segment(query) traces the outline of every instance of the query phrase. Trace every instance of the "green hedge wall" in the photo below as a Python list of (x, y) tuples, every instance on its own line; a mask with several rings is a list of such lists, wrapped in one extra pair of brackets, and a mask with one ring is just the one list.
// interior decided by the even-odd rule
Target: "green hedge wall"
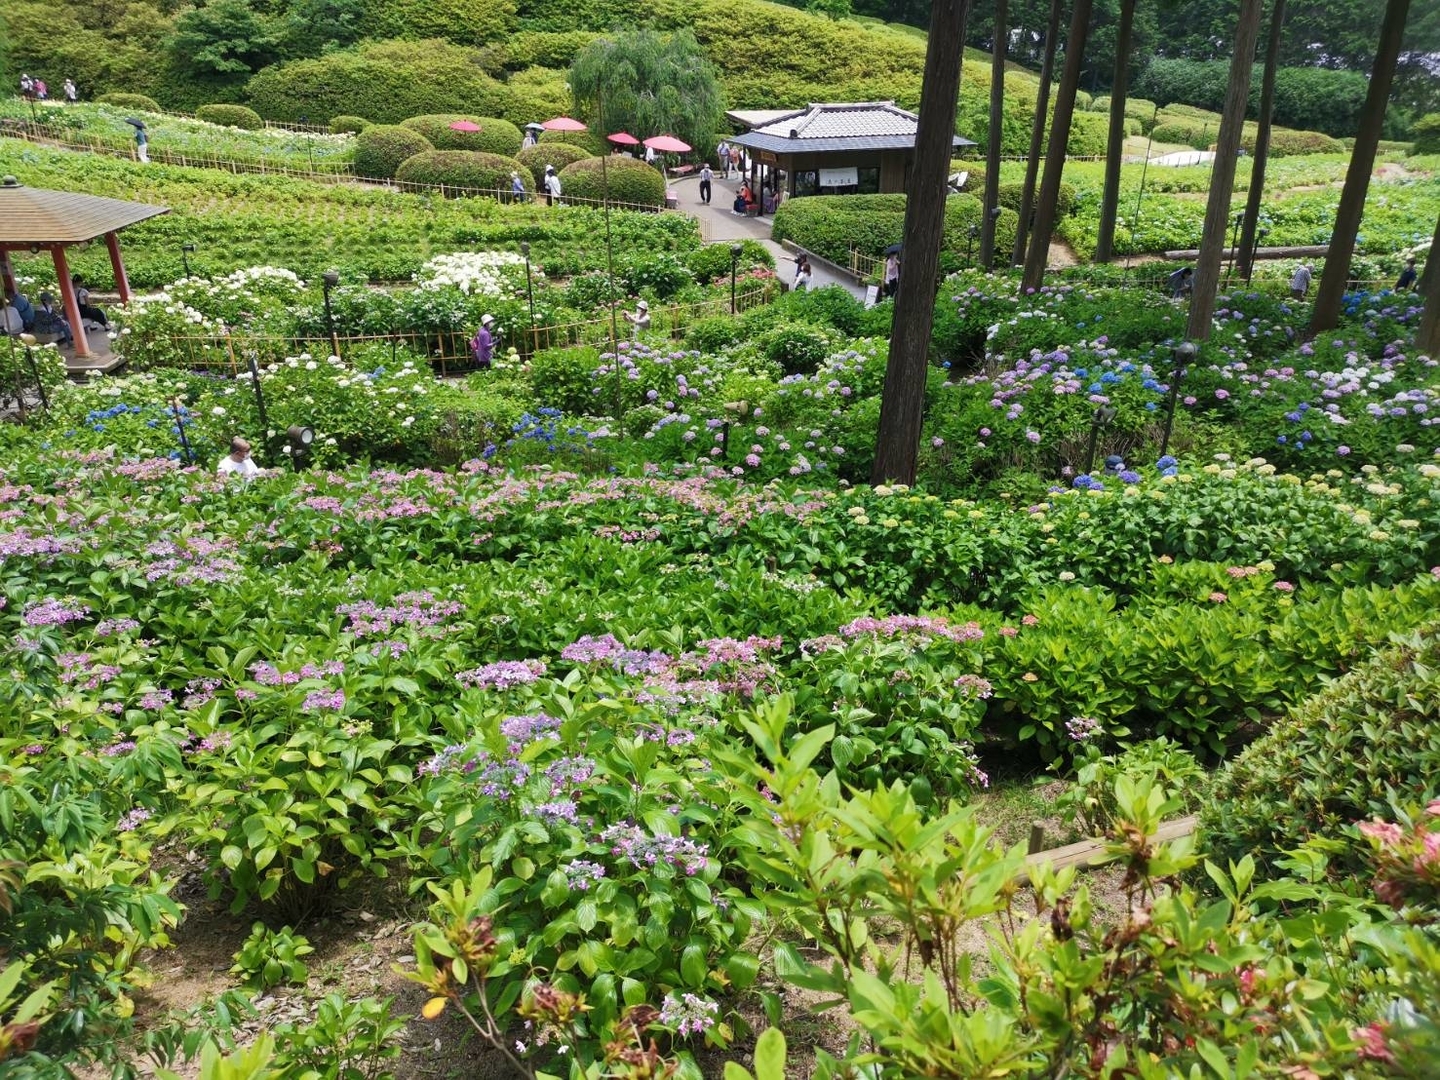
[(297, 121), (302, 114), (325, 122), (337, 115), (364, 115), (379, 124), (397, 124), (408, 117), (445, 112), (505, 115), (508, 101), (506, 88), (483, 70), (488, 58), (481, 52), (442, 41), (387, 41), (268, 67), (253, 76), (246, 86), (247, 100), (262, 116), (275, 120)]
[(263, 130), (264, 121), (257, 112), (247, 106), (230, 104), (207, 104), (199, 107), (195, 112), (196, 119), (209, 123), (246, 130)]
[(562, 143), (544, 143), (522, 149), (517, 156), (518, 160), (529, 169), (538, 190), (541, 184), (547, 164), (562, 172), (566, 166), (591, 156), (583, 148)]
[(441, 38), (463, 45), (477, 45), (500, 40), (515, 27), (516, 6), (513, 0), (364, 0), (360, 29), (362, 36), (375, 39), (397, 38), (416, 39)]
[[(819, 196), (790, 199), (775, 214), (772, 230), (774, 240), (790, 240), (800, 247), (842, 265), (848, 262), (851, 246), (869, 256), (879, 256), (887, 246), (903, 241), (906, 195), (900, 194), (865, 196)], [(981, 200), (968, 194), (951, 195), (946, 202), (943, 249), (953, 257), (962, 255), (971, 248), (968, 232), (970, 225), (981, 223)], [(997, 250), (1008, 251), (1013, 244), (1019, 216), (1012, 210), (1004, 208), (997, 224)]]
[(539, 144), (564, 144), (584, 148), (591, 157), (610, 153), (610, 148), (600, 136), (592, 132), (542, 131), (539, 137)]
[[(401, 125), (422, 134), (436, 150), (468, 150), (514, 157), (520, 150), (523, 137), (518, 127), (504, 119), (449, 113), (414, 116), (403, 121)], [(449, 126), (457, 121), (469, 121), (481, 126), (479, 132), (464, 132), (455, 130)]]
[(1414, 140), (1412, 154), (1431, 154), (1440, 153), (1440, 113), (1431, 113), (1425, 115), (1412, 126), (1412, 134)]
[[(1277, 70), (1274, 121), (1279, 125), (1296, 129), (1319, 131), (1339, 138), (1354, 133), (1368, 88), (1368, 78), (1360, 72), (1304, 67), (1288, 67)], [(1151, 61), (1137, 82), (1136, 90), (1168, 107), (1176, 101), (1218, 112), (1222, 107), (1229, 76), (1229, 61), (1200, 61), (1161, 58)], [(1250, 116), (1257, 115), (1262, 72), (1258, 65), (1252, 74), (1249, 107)]]
[(142, 94), (117, 92), (104, 94), (97, 99), (97, 103), (112, 105), (119, 108), (155, 112), (161, 112), (161, 106), (152, 98)]
[(535, 66), (554, 69), (568, 69), (577, 54), (596, 37), (596, 33), (580, 30), (560, 32), (524, 31), (511, 35), (503, 43), (504, 66), (512, 71)]
[[(608, 183), (609, 199), (614, 202), (647, 206), (664, 207), (666, 184), (658, 170), (636, 159), (612, 155), (604, 160)], [(592, 157), (571, 163), (560, 171), (563, 195), (598, 200), (604, 198), (605, 189), (602, 185), (602, 158)]]
[(534, 190), (533, 178), (525, 167), (513, 158), (484, 152), (428, 150), (405, 160), (396, 171), (395, 178), (401, 182), (502, 192), (508, 196), (512, 182), (512, 173), (518, 173), (528, 193)]
[(428, 140), (412, 129), (396, 125), (371, 125), (357, 135), (354, 161), (355, 173), (363, 178), (392, 179), (402, 163), (414, 156), (433, 149)]

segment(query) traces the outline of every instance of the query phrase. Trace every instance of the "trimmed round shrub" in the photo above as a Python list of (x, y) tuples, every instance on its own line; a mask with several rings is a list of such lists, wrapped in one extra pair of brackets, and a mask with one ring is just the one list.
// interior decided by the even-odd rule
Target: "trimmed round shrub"
[(247, 106), (241, 105), (216, 103), (203, 105), (197, 109), (195, 115), (198, 120), (217, 125), (245, 130), (262, 130), (265, 123), (257, 112)]
[(1411, 134), (1414, 141), (1412, 154), (1431, 154), (1440, 153), (1440, 113), (1428, 113), (1413, 124)]
[(372, 126), (372, 122), (362, 117), (342, 114), (331, 119), (329, 123), (329, 133), (334, 134), (353, 134), (361, 132), (367, 127)]
[[(414, 116), (403, 121), (401, 125), (422, 134), (436, 150), (468, 150), (514, 157), (520, 150), (523, 137), (518, 127), (503, 119), (448, 113)], [(450, 127), (453, 122), (468, 121), (476, 124), (482, 129), (477, 132), (458, 131)]]
[[(1376, 655), (1324, 691), (1306, 700), (1217, 774), (1208, 791), (1199, 822), (1212, 857), (1219, 863), (1251, 854), (1265, 863), (1317, 834), (1340, 840), (1347, 825), (1376, 816), (1391, 818), (1391, 798), (1423, 804), (1440, 795), (1440, 637), (1433, 626), (1415, 639)], [(1349, 865), (1361, 864), (1352, 851)]]
[(394, 174), (397, 181), (422, 185), (451, 187), (509, 194), (511, 190), (512, 172), (518, 173), (527, 192), (533, 192), (535, 186), (528, 170), (514, 158), (481, 152), (430, 150), (417, 154), (403, 162)]
[(592, 132), (542, 131), (538, 139), (541, 144), (563, 144), (581, 147), (592, 156), (598, 156), (609, 152), (609, 147), (600, 137)]
[[(608, 197), (611, 202), (659, 208), (664, 206), (666, 190), (665, 180), (658, 170), (636, 159), (613, 155), (605, 159), (595, 157), (573, 162), (559, 172), (564, 196), (598, 201), (605, 198), (604, 180), (608, 177)], [(602, 160), (605, 175), (602, 179)]]
[(518, 126), (563, 114), (573, 107), (568, 81), (568, 71), (537, 66), (533, 66), (513, 73), (504, 83), (507, 100), (501, 115)]
[(1181, 144), (1204, 150), (1215, 140), (1218, 130), (1216, 125), (1206, 123), (1198, 118), (1162, 113), (1151, 133), (1155, 142)]
[[(1297, 156), (1309, 154), (1344, 153), (1345, 147), (1340, 141), (1322, 133), (1272, 127), (1269, 153), (1273, 157)], [(1247, 124), (1242, 134), (1241, 145), (1248, 153), (1253, 152), (1256, 139), (1255, 126)]]
[(265, 118), (296, 121), (303, 115), (326, 121), (338, 115), (362, 115), (379, 124), (397, 124), (408, 117), (441, 112), (468, 112), (504, 116), (508, 95), (505, 87), (485, 72), (486, 52), (436, 40), (376, 42), (314, 58), (272, 65), (256, 73), (246, 85), (247, 102)]
[(415, 156), (434, 149), (425, 137), (409, 128), (397, 125), (371, 125), (356, 136), (355, 157), (355, 172), (360, 178), (393, 179), (400, 165)]
[(558, 171), (562, 171), (567, 166), (590, 156), (584, 148), (562, 143), (542, 144), (521, 149), (516, 158), (529, 169), (537, 187), (541, 184), (547, 166), (552, 166)]
[(143, 94), (119, 92), (102, 94), (97, 99), (97, 103), (111, 105), (119, 108), (154, 112), (158, 113), (162, 111), (161, 106), (152, 98)]

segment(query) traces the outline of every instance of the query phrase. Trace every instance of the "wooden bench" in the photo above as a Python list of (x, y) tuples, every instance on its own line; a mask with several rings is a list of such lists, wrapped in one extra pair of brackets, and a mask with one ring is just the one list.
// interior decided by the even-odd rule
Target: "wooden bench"
[(686, 164), (674, 167), (668, 170), (672, 176), (679, 177), (685, 176), (697, 172), (698, 166), (691, 164)]

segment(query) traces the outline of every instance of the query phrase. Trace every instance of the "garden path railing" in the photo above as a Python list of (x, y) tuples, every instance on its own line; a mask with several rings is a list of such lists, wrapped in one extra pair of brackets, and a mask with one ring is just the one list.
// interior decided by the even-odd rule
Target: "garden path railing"
[[(509, 203), (517, 200), (509, 188), (494, 189), (442, 184), (424, 184), (358, 176), (350, 162), (311, 160), (306, 168), (300, 168), (260, 155), (250, 158), (230, 157), (190, 150), (173, 150), (152, 141), (148, 146), (149, 163), (214, 169), (235, 175), (248, 174), (274, 175), (320, 183), (362, 185), (413, 194), (436, 194), (448, 198), (483, 197)], [(129, 140), (116, 136), (82, 135), (54, 130), (26, 121), (0, 121), (0, 136), (15, 138), (36, 144), (112, 157), (135, 160), (134, 146)], [(649, 213), (680, 212), (674, 208), (615, 200), (594, 199), (564, 194), (558, 202), (563, 206), (579, 206)], [(538, 193), (527, 193), (521, 201), (533, 204), (545, 202), (545, 195)]]
[[(132, 369), (187, 368), (232, 376), (246, 369), (252, 356), (260, 366), (298, 355), (327, 356), (336, 348), (340, 357), (353, 360), (365, 352), (368, 362), (399, 364), (403, 354), (426, 357), (442, 378), (475, 369), (470, 347), (473, 327), (462, 330), (427, 332), (404, 331), (336, 336), (333, 340), (325, 333), (282, 335), (250, 333), (242, 329), (195, 335), (148, 334), (123, 330), (113, 349), (130, 360)], [(524, 358), (546, 349), (592, 346), (606, 348), (612, 339), (612, 321), (608, 314), (581, 321), (547, 326), (500, 328), (495, 355), (502, 356), (513, 345)], [(697, 320), (730, 315), (730, 299), (729, 295), (689, 304), (651, 306), (651, 327), (645, 338), (675, 337)], [(735, 294), (736, 313), (761, 306), (772, 300), (775, 290), (767, 284), (751, 284)], [(613, 330), (620, 342), (633, 340), (633, 329), (617, 309)]]

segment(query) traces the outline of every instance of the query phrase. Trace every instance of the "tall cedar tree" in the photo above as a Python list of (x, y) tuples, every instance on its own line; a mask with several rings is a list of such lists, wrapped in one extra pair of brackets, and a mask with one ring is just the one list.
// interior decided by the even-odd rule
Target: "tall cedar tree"
[(968, 0), (937, 0), (932, 7), (914, 159), (908, 193), (904, 232), (905, 274), (896, 298), (872, 481), (912, 484), (916, 474), (942, 231), (934, 224), (944, 219), (949, 164), (952, 154)]
[(1282, 39), (1286, 0), (1274, 0), (1271, 14), (1250, 183), (1240, 236), (1238, 257), (1232, 254), (1232, 262), (1237, 262), (1243, 277), (1248, 282), (1252, 273), (1259, 215), (1264, 193), (1264, 184), (1271, 138), (1278, 61)]
[(1025, 262), (1027, 241), (1033, 212), (1036, 183), (1038, 175), (1049, 104), (1055, 55), (1064, 0), (1051, 0), (1034, 118), (1022, 191), (1021, 210), (1011, 262), (1018, 266)]
[(995, 0), (994, 39), (992, 45), (991, 89), (989, 108), (989, 127), (980, 252), (980, 262), (987, 272), (993, 270), (995, 251), (995, 237), (997, 218), (999, 180), (1003, 131), (1005, 57), (1009, 33), (1006, 0)]
[(1125, 139), (1125, 110), (1127, 95), (1128, 67), (1136, 0), (1122, 0), (1117, 38), (1108, 127), (1106, 163), (1099, 226), (1094, 261), (1098, 263), (1108, 262), (1112, 258), (1115, 229), (1117, 225), (1121, 168)]

